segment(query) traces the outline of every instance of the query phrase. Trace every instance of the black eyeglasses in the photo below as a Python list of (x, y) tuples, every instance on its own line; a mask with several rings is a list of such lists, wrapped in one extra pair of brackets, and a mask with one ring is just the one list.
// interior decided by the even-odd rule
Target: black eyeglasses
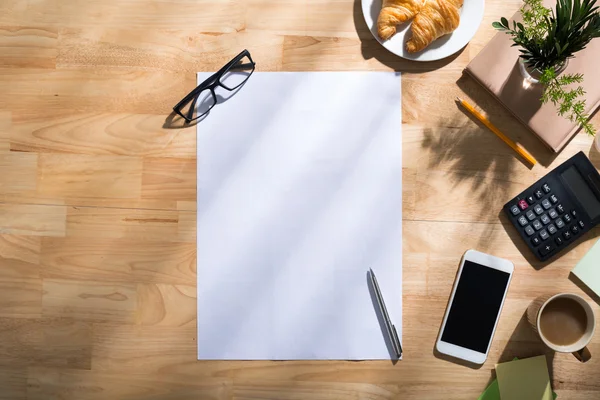
[(234, 91), (244, 84), (255, 70), (255, 65), (248, 50), (244, 50), (229, 62), (222, 68), (203, 82), (182, 99), (178, 104), (173, 107), (174, 111), (188, 122), (191, 122), (200, 118), (207, 114), (217, 103), (218, 98), (215, 89), (222, 88), (228, 91)]

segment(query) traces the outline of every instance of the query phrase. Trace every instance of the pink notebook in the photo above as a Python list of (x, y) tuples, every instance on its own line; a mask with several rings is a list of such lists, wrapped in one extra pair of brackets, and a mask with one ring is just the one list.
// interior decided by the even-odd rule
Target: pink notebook
[[(511, 47), (512, 41), (509, 35), (499, 31), (488, 44), (468, 65), (464, 70), (496, 97), (507, 109), (533, 132), (549, 147), (555, 152), (559, 152), (578, 131), (580, 127), (567, 119), (557, 115), (556, 108), (553, 104), (549, 103), (542, 106), (540, 100), (542, 91), (539, 85), (533, 85), (528, 88), (524, 87), (524, 78), (520, 71), (518, 59), (519, 54), (518, 47)], [(587, 113), (592, 114), (600, 104), (600, 81), (597, 77), (597, 73), (600, 68), (600, 38), (591, 41), (586, 49), (576, 54), (574, 58), (570, 59), (565, 73), (584, 73), (584, 79), (583, 86), (586, 92)], [(545, 1), (546, 7), (553, 7), (555, 3)], [(519, 20), (521, 13), (517, 12), (512, 18)]]

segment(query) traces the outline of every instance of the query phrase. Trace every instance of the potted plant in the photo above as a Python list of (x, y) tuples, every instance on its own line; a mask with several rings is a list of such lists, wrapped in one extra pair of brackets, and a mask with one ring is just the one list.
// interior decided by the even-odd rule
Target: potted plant
[(600, 16), (595, 0), (557, 0), (555, 10), (544, 7), (541, 0), (524, 0), (524, 5), (520, 12), (523, 23), (512, 21), (512, 28), (505, 17), (492, 24), (495, 29), (505, 32), (512, 37), (514, 47), (519, 45), (521, 70), (529, 81), (543, 85), (542, 104), (552, 102), (557, 108), (557, 113), (582, 126), (583, 130), (591, 136), (596, 134), (595, 128), (589, 121), (589, 115), (585, 113), (586, 103), (582, 96), (586, 93), (581, 85), (584, 78), (582, 74), (569, 74), (563, 73), (569, 61), (578, 51), (583, 50), (592, 39), (600, 36)]

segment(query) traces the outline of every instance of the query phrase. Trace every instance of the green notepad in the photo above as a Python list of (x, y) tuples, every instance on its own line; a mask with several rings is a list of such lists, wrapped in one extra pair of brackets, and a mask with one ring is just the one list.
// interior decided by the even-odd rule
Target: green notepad
[[(501, 400), (500, 393), (500, 391), (497, 379), (496, 379), (491, 382), (491, 383), (483, 393), (479, 396), (477, 400)], [(554, 400), (558, 397), (556, 393), (552, 393)], [(513, 359), (518, 361), (518, 358)]]
[(535, 357), (508, 362), (496, 365), (496, 372), (500, 395), (501, 400), (551, 400), (553, 399), (548, 370), (547, 368), (546, 357), (543, 355)]
[(478, 400), (500, 400), (500, 393), (497, 379), (493, 381), (492, 382), (488, 387), (478, 398)]
[(572, 273), (580, 279), (584, 283), (595, 293), (600, 297), (600, 239), (582, 259), (572, 271)]

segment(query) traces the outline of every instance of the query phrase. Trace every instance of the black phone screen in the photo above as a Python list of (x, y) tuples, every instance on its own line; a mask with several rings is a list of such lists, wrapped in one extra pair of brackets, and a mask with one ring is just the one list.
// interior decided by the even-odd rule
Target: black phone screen
[(509, 273), (486, 267), (467, 260), (464, 264), (462, 271), (441, 339), (442, 341), (482, 353), (486, 353), (494, 328), (508, 282), (510, 277)]

